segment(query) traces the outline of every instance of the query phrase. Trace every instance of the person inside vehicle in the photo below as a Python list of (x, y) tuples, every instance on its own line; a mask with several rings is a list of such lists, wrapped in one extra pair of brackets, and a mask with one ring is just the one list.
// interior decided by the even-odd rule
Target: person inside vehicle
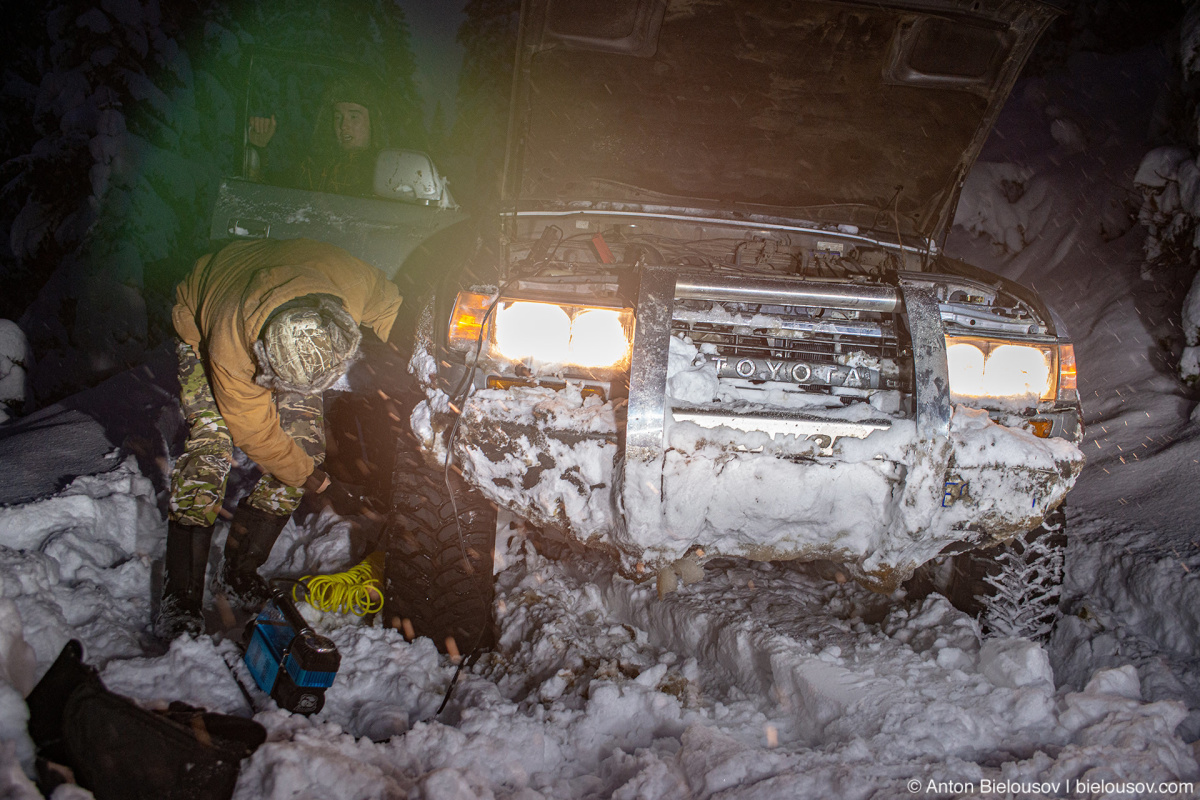
[(385, 143), (383, 120), (371, 89), (368, 84), (347, 80), (339, 80), (334, 82), (326, 93), (316, 120), (310, 151), (296, 169), (280, 171), (272, 166), (268, 148), (277, 131), (276, 117), (253, 116), (249, 120), (247, 134), (248, 141), (258, 154), (259, 169), (252, 172), (252, 177), (260, 178), (265, 175), (268, 182), (317, 191), (364, 196), (372, 195), (376, 156)]
[(258, 571), (305, 493), (343, 513), (363, 513), (357, 494), (321, 470), (325, 446), (322, 393), (340, 379), (358, 355), (362, 336), (359, 325), (369, 327), (385, 342), (392, 332), (402, 301), (397, 287), (382, 272), (337, 247), (313, 240), (237, 242), (199, 259), (190, 275), (178, 286), (172, 316), (176, 332), (182, 409), (188, 429), (186, 444), (171, 474), (162, 602), (153, 629), (164, 638), (203, 632), (202, 607), (207, 562), (215, 523), (223, 503), (235, 445), (260, 467), (264, 474), (235, 510), (225, 545), (221, 580), (230, 599), (255, 609), (267, 599)]

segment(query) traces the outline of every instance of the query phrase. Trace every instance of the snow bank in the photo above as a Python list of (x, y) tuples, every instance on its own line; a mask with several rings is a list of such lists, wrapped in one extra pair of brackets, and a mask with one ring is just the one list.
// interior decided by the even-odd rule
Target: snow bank
[(110, 658), (140, 655), (139, 631), (149, 617), (150, 558), (161, 548), (163, 523), (156, 506), (152, 484), (137, 471), (136, 461), (131, 457), (111, 472), (77, 478), (62, 492), (37, 502), (0, 509), (0, 596), (14, 602), (28, 641), (34, 646), (40, 671), (46, 669), (69, 638), (82, 638), (93, 662), (105, 663)]
[[(1190, 256), (1199, 197), (1195, 153), (1184, 147), (1151, 148), (1143, 140), (1155, 97), (1143, 87), (1166, 83), (1166, 61), (1150, 50), (1114, 57), (1073, 58), (1070, 73), (1047, 80), (1030, 80), (1014, 94), (984, 155), (990, 161), (1018, 164), (1052, 189), (1042, 235), (1017, 254), (999, 252), (988, 240), (955, 228), (946, 251), (1034, 286), (1063, 319), (1074, 338), (1087, 431), (1083, 445), (1089, 461), (1067, 503), (1067, 581), (1063, 589), (1065, 614), (1049, 646), (1058, 681), (1081, 691), (1097, 669), (1135, 664), (1147, 700), (1183, 700), (1193, 710), (1178, 729), (1190, 741), (1200, 735), (1200, 678), (1190, 642), (1197, 640), (1195, 501), (1183, 487), (1197, 460), (1194, 401), (1180, 385), (1176, 364), (1163, 343), (1178, 336), (1176, 304), (1161, 278)], [(1084, 153), (1066, 154), (1035, 145), (1050, 104), (1067, 108), (1101, 136)], [(1122, 208), (1149, 229), (1113, 226), (1104, 221)], [(1143, 263), (1165, 257), (1163, 264), (1142, 269)], [(1132, 83), (1120, 76), (1156, 76)]]
[(111, 661), (99, 676), (108, 690), (139, 699), (144, 707), (165, 709), (170, 702), (178, 700), (204, 708), (218, 708), (232, 714), (247, 715), (252, 713), (228, 667), (241, 659), (240, 649), (231, 641), (225, 641), (215, 648), (210, 638), (184, 636), (173, 641), (166, 655), (146, 658), (132, 658)]
[[(659, 600), (653, 587), (619, 577), (610, 563), (572, 556), (550, 561), (516, 528), (497, 544), (499, 647), (463, 676), (443, 714), (436, 713), (455, 668), (427, 639), (406, 643), (398, 632), (342, 615), (303, 610), (318, 630), (334, 639), (343, 657), (323, 712), (310, 718), (283, 713), (253, 686), (231, 640), (180, 638), (163, 655), (105, 653), (112, 630), (98, 621), (69, 621), (85, 596), (98, 608), (133, 590), (142, 606), (127, 606), (120, 623), (132, 637), (145, 620), (146, 569), (133, 582), (125, 565), (142, 563), (137, 555), (91, 572), (78, 547), (38, 552), (88, 520), (96, 540), (115, 550), (137, 545), (137, 535), (116, 542), (100, 523), (77, 510), (78, 497), (124, 516), (125, 528), (144, 524), (115, 498), (145, 501), (149, 487), (127, 465), (83, 481), (42, 503), (3, 510), (3, 532), (13, 533), (17, 513), (37, 509), (43, 520), (27, 551), (0, 550), (4, 592), (25, 620), (58, 609), (60, 626), (30, 625), (22, 631), (44, 667), (60, 633), (82, 636), (108, 687), (155, 708), (177, 698), (228, 713), (253, 715), (268, 729), (268, 741), (243, 765), (235, 799), (275, 800), (308, 794), (342, 798), (563, 798), (605, 796), (641, 800), (683, 797), (890, 796), (905, 793), (908, 780), (1064, 780), (1136, 774), (1141, 780), (1194, 780), (1200, 773), (1189, 749), (1173, 731), (1186, 712), (1178, 702), (1143, 702), (1134, 673), (1102, 672), (1081, 691), (1054, 689), (1045, 650), (1023, 639), (980, 644), (975, 624), (936, 595), (918, 603), (873, 594), (815, 568), (712, 560), (707, 579)], [(285, 535), (278, 567), (309, 567), (349, 535), (335, 518), (312, 516)], [(24, 715), (16, 692), (0, 683), (0, 774), (19, 792), (28, 790), (19, 773)], [(579, 427), (608, 425), (603, 404), (547, 396), (547, 415)], [(960, 425), (969, 437), (977, 422), (967, 414)], [(305, 550), (299, 542), (310, 539), (328, 544)], [(235, 681), (249, 687), (250, 706)]]
[(1046, 213), (1048, 202), (1045, 183), (1031, 181), (1035, 173), (1032, 169), (1014, 164), (979, 162), (971, 170), (965, 182), (954, 222), (977, 235), (986, 235), (1009, 252), (1018, 253), (1031, 241), (1040, 235), (1047, 221)]

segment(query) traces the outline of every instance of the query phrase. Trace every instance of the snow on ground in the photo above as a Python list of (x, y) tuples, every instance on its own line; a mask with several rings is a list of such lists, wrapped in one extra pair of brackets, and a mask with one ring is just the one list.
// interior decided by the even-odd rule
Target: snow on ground
[[(1135, 663), (1148, 699), (1180, 698), (1193, 710), (1180, 732), (1191, 741), (1200, 738), (1200, 592), (1195, 572), (1200, 563), (1200, 503), (1195, 490), (1200, 467), (1200, 430), (1195, 393), (1184, 387), (1161, 340), (1178, 330), (1183, 294), (1169, 291), (1161, 275), (1143, 274), (1142, 232), (1136, 228), (1122, 235), (1121, 214), (1138, 206), (1133, 180), (1145, 151), (1128, 147), (1144, 137), (1155, 96), (1137, 89), (1129, 74), (1148, 74), (1159, 57), (1144, 51), (1119, 57), (1076, 56), (1071, 82), (1026, 81), (1017, 89), (983, 158), (1006, 168), (972, 171), (969, 207), (984, 207), (1007, 194), (1020, 209), (1008, 226), (1037, 231), (1037, 237), (1017, 252), (996, 253), (993, 241), (1010, 241), (985, 214), (974, 227), (986, 235), (970, 238), (958, 227), (949, 248), (968, 259), (1035, 287), (1064, 319), (1075, 344), (1087, 430), (1083, 448), (1089, 462), (1068, 501), (1070, 540), (1064, 605), (1071, 613), (1059, 627), (1050, 649), (1058, 680), (1080, 689), (1096, 667)], [(1090, 140), (1084, 152), (1046, 145), (1045, 120), (1056, 117), (1083, 120)], [(995, 182), (996, 175), (1026, 175), (1020, 187)]]
[[(309, 613), (342, 652), (342, 666), (323, 711), (311, 718), (286, 714), (252, 689), (249, 705), (235, 679), (250, 683), (231, 637), (180, 638), (163, 654), (146, 645), (152, 565), (165, 530), (156, 495), (166, 463), (113, 455), (107, 472), (62, 481), (53, 463), (22, 461), (22, 450), (36, 450), (36, 431), (20, 427), (22, 449), (5, 449), (5, 467), (50, 470), (43, 498), (0, 508), (0, 796), (38, 797), (20, 769), (31, 758), (20, 697), (69, 637), (79, 637), (107, 685), (152, 707), (176, 698), (232, 714), (256, 714), (269, 739), (243, 766), (235, 798), (617, 798), (944, 797), (968, 795), (1104, 797), (1197, 796), (1200, 692), (1195, 476), (1200, 452), (1189, 398), (1159, 346), (1161, 320), (1178, 309), (1140, 275), (1140, 241), (1119, 213), (1130, 189), (1151, 99), (1134, 96), (1148, 81), (1113, 78), (1149, 69), (1143, 55), (1075, 61), (1072, 82), (1023, 81), (985, 158), (1000, 167), (975, 170), (950, 251), (1033, 284), (1057, 308), (1074, 335), (1089, 429), (1084, 449), (1091, 459), (1070, 499), (1067, 616), (1048, 648), (1019, 638), (981, 641), (974, 623), (936, 594), (920, 601), (871, 594), (824, 565), (710, 563), (707, 578), (659, 600), (651, 584), (633, 584), (603, 562), (569, 553), (549, 560), (520, 529), (509, 529), (498, 549), (500, 646), (463, 674), (445, 710), (436, 712), (455, 669), (426, 639), (407, 644), (397, 632), (339, 615)], [(352, 551), (350, 524), (325, 515), (290, 526), (267, 567), (287, 575), (346, 559)], [(91, 401), (50, 417), (57, 442), (95, 427), (83, 411), (113, 406)]]

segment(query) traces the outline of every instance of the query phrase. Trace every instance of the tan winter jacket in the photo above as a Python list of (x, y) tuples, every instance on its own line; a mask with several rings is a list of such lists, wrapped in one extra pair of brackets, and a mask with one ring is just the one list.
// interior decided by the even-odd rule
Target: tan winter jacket
[(283, 303), (312, 293), (338, 296), (356, 323), (371, 327), (381, 339), (387, 340), (402, 301), (397, 288), (381, 271), (336, 247), (321, 242), (301, 239), (284, 241), (266, 240), (233, 243), (214, 254), (200, 258), (190, 275), (178, 286), (172, 321), (179, 336), (196, 350), (203, 363), (217, 404), (235, 444), (267, 472), (289, 486), (301, 486), (314, 469), (313, 459), (281, 429), (272, 391), (255, 383), (256, 365), (250, 350), (271, 313)]

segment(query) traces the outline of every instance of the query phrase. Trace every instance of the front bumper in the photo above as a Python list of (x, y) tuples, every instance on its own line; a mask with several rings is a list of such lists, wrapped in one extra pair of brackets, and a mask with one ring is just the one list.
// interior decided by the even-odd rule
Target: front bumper
[[(627, 401), (603, 402), (570, 385), (562, 390), (529, 387), (478, 391), (465, 401), (453, 448), (466, 476), (490, 499), (539, 525), (554, 527), (617, 554), (627, 574), (651, 574), (685, 558), (828, 559), (844, 563), (852, 575), (873, 589), (891, 591), (919, 565), (940, 554), (1006, 540), (1036, 527), (1069, 491), (1084, 463), (1077, 446), (1063, 438), (1039, 438), (1021, 428), (1002, 424), (985, 412), (950, 404), (942, 318), (935, 295), (921, 284), (902, 282), (900, 287), (836, 287), (819, 298), (828, 306), (904, 309), (911, 334), (915, 380), (912, 418), (880, 412), (863, 403), (848, 409), (702, 408), (673, 401), (666, 390), (674, 299), (776, 290), (767, 284), (730, 287), (690, 279), (672, 270), (649, 268), (642, 275)], [(1052, 413), (1056, 430), (1070, 429), (1079, 412), (1073, 409)], [(800, 305), (812, 298), (792, 288), (788, 299)]]

